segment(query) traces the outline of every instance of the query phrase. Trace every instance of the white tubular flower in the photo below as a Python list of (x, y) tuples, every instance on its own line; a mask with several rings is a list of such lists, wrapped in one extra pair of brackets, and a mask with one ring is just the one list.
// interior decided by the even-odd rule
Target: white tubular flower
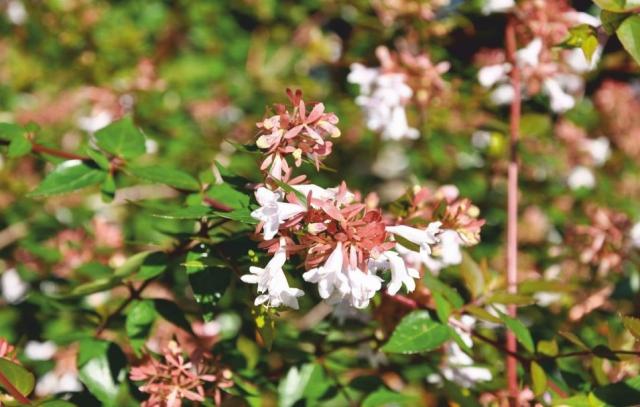
[(50, 360), (55, 354), (57, 350), (57, 346), (53, 342), (49, 341), (44, 342), (32, 341), (28, 341), (24, 349), (24, 355), (28, 358), (32, 360)]
[(390, 120), (387, 124), (382, 133), (383, 139), (388, 140), (417, 139), (419, 136), (418, 130), (409, 126), (408, 123), (406, 113), (404, 106), (398, 105), (391, 108), (391, 113)]
[(634, 248), (640, 248), (640, 222), (636, 222), (633, 226), (630, 231), (630, 233), (631, 243)]
[(440, 232), (441, 222), (431, 222), (424, 230), (404, 225), (390, 226), (386, 226), (386, 231), (393, 234), (401, 237), (419, 246), (419, 252), (423, 261), (431, 254), (431, 245), (437, 244), (439, 240), (438, 235)]
[(310, 270), (303, 274), (303, 280), (318, 284), (318, 291), (321, 298), (326, 299), (341, 299), (350, 292), (349, 281), (347, 276), (343, 271), (343, 250), (342, 243), (338, 242), (335, 248), (326, 261), (324, 265)]
[(256, 192), (255, 195), (258, 202), (262, 207), (255, 210), (250, 215), (263, 223), (263, 236), (264, 240), (270, 240), (277, 234), (280, 224), (289, 219), (307, 210), (303, 207), (296, 204), (281, 202), (281, 194), (275, 192), (261, 186)]
[(518, 63), (518, 65), (536, 67), (539, 63), (539, 57), (542, 50), (543, 44), (542, 40), (539, 38), (534, 38), (528, 45), (521, 49), (516, 52), (516, 60)]
[(439, 236), (440, 241), (436, 251), (435, 256), (428, 256), (424, 262), (425, 266), (432, 272), (437, 273), (444, 268), (452, 265), (456, 265), (462, 263), (462, 253), (461, 248), (463, 242), (458, 233), (454, 230), (446, 229)]
[(4, 271), (0, 277), (0, 284), (2, 291), (2, 295), (6, 302), (10, 304), (17, 304), (23, 300), (29, 290), (29, 284), (22, 279), (16, 269), (12, 268)]
[(567, 179), (567, 183), (571, 190), (575, 190), (581, 188), (594, 189), (596, 182), (595, 177), (593, 173), (589, 168), (582, 166), (576, 166), (569, 175)]
[(502, 63), (504, 64), (499, 64), (486, 66), (481, 68), (478, 72), (478, 80), (481, 85), (486, 88), (489, 88), (501, 81), (508, 78), (507, 74), (511, 69), (511, 65), (507, 63)]
[(567, 111), (575, 106), (575, 101), (574, 97), (564, 91), (558, 81), (552, 78), (547, 78), (543, 83), (543, 88), (545, 92), (550, 98), (550, 104), (551, 110), (555, 112), (560, 113)]
[(350, 286), (350, 292), (347, 296), (352, 306), (359, 309), (365, 308), (368, 306), (371, 299), (382, 287), (382, 279), (373, 273), (361, 270), (350, 265), (347, 268), (347, 274)]
[(296, 288), (290, 288), (282, 268), (286, 260), (285, 239), (281, 239), (279, 248), (274, 255), (265, 268), (254, 267), (250, 267), (250, 273), (240, 277), (242, 281), (249, 284), (257, 284), (257, 291), (261, 294), (256, 297), (254, 304), (258, 305), (266, 303), (270, 306), (276, 307), (284, 305), (294, 309), (299, 309), (297, 297), (303, 296), (305, 292)]
[(47, 396), (53, 394), (71, 392), (78, 392), (82, 391), (83, 387), (78, 378), (76, 373), (72, 372), (67, 372), (60, 374), (53, 371), (49, 371), (38, 379), (35, 390), (35, 394), (39, 397)]
[(490, 95), (490, 98), (493, 103), (497, 105), (505, 105), (511, 103), (515, 95), (514, 88), (509, 84), (504, 84), (500, 85), (493, 90)]
[(373, 84), (379, 75), (379, 69), (373, 68), (369, 68), (359, 63), (355, 63), (350, 66), (351, 71), (347, 77), (348, 82), (356, 84), (360, 86), (360, 90), (361, 94), (370, 94), (372, 89)]
[(502, 13), (506, 12), (515, 7), (515, 0), (485, 0), (482, 9), (482, 14), (487, 15), (494, 13)]
[(610, 149), (610, 144), (609, 140), (605, 137), (600, 137), (596, 139), (590, 139), (586, 141), (584, 146), (584, 150), (587, 151), (592, 158), (596, 166), (601, 166), (605, 164), (609, 157), (611, 152)]
[(419, 278), (419, 272), (414, 268), (408, 267), (402, 257), (396, 252), (392, 251), (388, 251), (383, 253), (378, 261), (372, 262), (370, 260), (370, 266), (369, 270), (374, 272), (381, 269), (389, 269), (391, 272), (391, 279), (387, 287), (387, 292), (391, 295), (397, 294), (403, 284), (409, 292), (414, 292), (416, 285), (414, 279)]

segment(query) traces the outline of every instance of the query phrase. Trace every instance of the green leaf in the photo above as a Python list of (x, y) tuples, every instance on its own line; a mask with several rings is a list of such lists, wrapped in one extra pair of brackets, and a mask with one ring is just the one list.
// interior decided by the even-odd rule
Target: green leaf
[(433, 292), (438, 292), (442, 294), (450, 303), (455, 309), (459, 309), (464, 305), (464, 301), (457, 291), (444, 283), (429, 273), (425, 273), (423, 280), (429, 289)]
[(115, 155), (129, 160), (137, 157), (145, 153), (146, 149), (145, 144), (145, 138), (141, 131), (134, 125), (130, 117), (126, 117), (109, 125), (95, 133), (96, 144), (105, 151)]
[(13, 138), (9, 145), (8, 150), (8, 157), (15, 158), (23, 156), (31, 152), (32, 146), (31, 142), (23, 136), (19, 136)]
[(520, 126), (520, 133), (524, 136), (538, 137), (546, 135), (550, 133), (552, 128), (552, 124), (551, 120), (549, 116), (545, 114), (530, 113), (522, 116)]
[(252, 315), (259, 334), (265, 347), (270, 351), (275, 337), (275, 321), (272, 308), (261, 306), (252, 309)]
[[(629, 54), (633, 57), (637, 64), (640, 64), (640, 15), (631, 15), (623, 21), (617, 29), (616, 33), (620, 41)], [(640, 5), (636, 5), (636, 7), (640, 7)]]
[(120, 391), (120, 383), (126, 375), (124, 369), (126, 365), (126, 358), (118, 346), (111, 342), (93, 339), (86, 339), (81, 341), (77, 360), (78, 366), (78, 375), (80, 380), (95, 397), (105, 406), (118, 406), (119, 395)]
[(574, 48), (581, 48), (587, 61), (591, 61), (593, 54), (598, 46), (599, 42), (598, 41), (597, 32), (595, 28), (587, 24), (582, 24), (569, 28), (569, 37), (563, 42), (562, 46)]
[(183, 171), (177, 169), (161, 166), (140, 167), (132, 166), (128, 166), (127, 171), (134, 176), (149, 181), (168, 185), (180, 189), (190, 191), (200, 191), (200, 184), (193, 176)]
[(154, 306), (158, 314), (168, 321), (184, 330), (185, 332), (193, 334), (191, 323), (187, 320), (183, 311), (172, 301), (164, 299), (153, 299)]
[(131, 280), (137, 281), (141, 281), (150, 279), (155, 277), (163, 273), (167, 268), (168, 258), (165, 252), (153, 252), (144, 258), (144, 260), (139, 269), (136, 273), (132, 275)]
[(551, 340), (542, 340), (537, 343), (537, 349), (538, 353), (548, 356), (552, 357), (557, 355), (559, 351), (557, 343), (554, 338)]
[(26, 397), (33, 391), (35, 384), (35, 376), (22, 366), (4, 358), (0, 358), (0, 372), (20, 394)]
[(207, 246), (201, 245), (187, 254), (186, 261), (184, 265), (196, 301), (201, 307), (203, 311), (203, 318), (207, 321), (213, 319), (216, 306), (218, 302), (226, 290), (231, 280), (231, 271), (225, 263), (215, 258)]
[(436, 306), (436, 312), (440, 321), (445, 324), (448, 323), (448, 320), (451, 313), (451, 306), (445, 298), (438, 292), (433, 292), (433, 298), (435, 302)]
[(249, 208), (250, 200), (250, 194), (243, 192), (237, 190), (227, 183), (218, 184), (212, 185), (207, 192), (207, 196), (233, 209)]
[(450, 332), (448, 326), (432, 320), (428, 312), (420, 310), (409, 314), (402, 319), (392, 334), (390, 339), (381, 349), (386, 352), (395, 353), (410, 354), (429, 351), (439, 347), (450, 338)]
[(10, 123), (0, 123), (0, 139), (7, 141), (11, 141), (15, 138), (24, 137), (25, 131), (23, 128), (18, 125)]
[(37, 407), (78, 407), (74, 404), (70, 402), (62, 400), (49, 400), (37, 404)]
[(157, 315), (153, 301), (147, 299), (133, 302), (127, 313), (125, 327), (128, 337), (137, 356), (142, 356), (140, 351), (147, 339)]
[(70, 192), (85, 188), (90, 186), (99, 184), (105, 180), (107, 173), (88, 163), (77, 160), (70, 160), (62, 163), (56, 169), (46, 176), (36, 189), (28, 195), (32, 197), (43, 197)]
[(116, 187), (115, 180), (112, 174), (108, 174), (101, 186), (101, 195), (103, 202), (108, 203), (112, 201), (115, 197), (116, 191)]
[(362, 407), (369, 407), (410, 406), (415, 406), (418, 400), (416, 396), (407, 395), (391, 391), (383, 387), (382, 387), (377, 390), (366, 397), (362, 404)]
[(104, 156), (102, 152), (89, 148), (88, 147), (85, 151), (88, 156), (101, 168), (107, 171), (110, 169), (110, 163), (108, 158)]
[(485, 278), (481, 268), (469, 254), (463, 251), (462, 256), (462, 260), (460, 267), (461, 275), (465, 283), (465, 285), (469, 290), (473, 298), (476, 298), (485, 291)]
[(291, 407), (298, 401), (304, 398), (312, 400), (316, 400), (322, 396), (330, 386), (323, 374), (323, 370), (321, 366), (315, 363), (310, 363), (299, 367), (292, 367), (278, 386), (279, 406), (287, 407)]
[(535, 302), (534, 298), (528, 295), (523, 294), (519, 294), (504, 292), (497, 292), (485, 300), (486, 304), (502, 304), (506, 305), (510, 304), (521, 305), (529, 305)]
[(566, 331), (559, 331), (558, 333), (577, 346), (583, 350), (590, 350), (590, 348), (576, 335), (570, 332)]
[(510, 330), (515, 334), (516, 338), (525, 348), (529, 352), (533, 353), (535, 350), (534, 342), (529, 331), (523, 323), (519, 320), (511, 317), (497, 310), (502, 320), (505, 324), (509, 330)]
[(194, 205), (196, 206), (191, 206), (176, 208), (170, 210), (156, 211), (151, 216), (167, 219), (194, 219), (192, 220), (200, 219), (207, 216), (212, 214), (211, 208), (206, 206), (200, 205)]
[(616, 383), (601, 387), (598, 387), (593, 390), (590, 398), (594, 399), (602, 403), (607, 406), (636, 406), (640, 397), (640, 376), (636, 376), (630, 379)]
[(593, 0), (597, 5), (604, 10), (616, 12), (621, 12), (630, 11), (636, 9), (640, 7), (640, 0)]
[(546, 391), (547, 387), (547, 377), (545, 372), (543, 368), (536, 362), (532, 360), (530, 367), (530, 373), (532, 381), (532, 388), (535, 395), (539, 397)]
[(600, 17), (604, 31), (609, 35), (613, 35), (619, 26), (622, 22), (630, 14), (624, 13), (619, 13), (613, 12), (606, 10), (602, 10), (600, 16)]
[(625, 317), (622, 317), (622, 321), (625, 328), (633, 335), (636, 340), (640, 340), (640, 319), (632, 317), (627, 316), (623, 316)]
[(469, 305), (465, 307), (467, 312), (476, 317), (482, 320), (494, 323), (500, 323), (501, 319), (493, 315), (487, 311), (483, 308), (477, 306)]

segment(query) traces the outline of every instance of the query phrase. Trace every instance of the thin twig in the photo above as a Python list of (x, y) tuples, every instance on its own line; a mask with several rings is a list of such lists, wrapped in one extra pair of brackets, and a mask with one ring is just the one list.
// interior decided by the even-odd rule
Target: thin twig
[[(520, 74), (516, 59), (516, 34), (515, 29), (516, 19), (515, 15), (509, 15), (505, 33), (505, 43), (507, 60), (511, 65), (511, 84), (514, 93), (510, 109), (510, 137), (509, 141), (510, 153), (508, 168), (507, 193), (507, 288), (509, 293), (517, 293), (517, 254), (518, 246), (517, 242), (518, 202), (518, 145), (521, 109)], [(517, 360), (513, 355), (517, 350), (516, 338), (513, 332), (508, 330), (506, 336), (506, 348), (509, 352), (506, 361), (506, 374), (511, 406), (516, 406), (518, 393)], [(509, 315), (515, 318), (517, 310), (515, 304), (510, 304), (507, 309)]]
[(117, 309), (106, 317), (98, 327), (95, 332), (95, 336), (99, 337), (112, 321), (123, 312), (126, 307), (131, 304), (134, 300), (138, 299), (144, 290), (153, 280), (153, 279), (146, 280), (136, 289), (129, 287), (130, 291), (129, 297), (119, 305)]

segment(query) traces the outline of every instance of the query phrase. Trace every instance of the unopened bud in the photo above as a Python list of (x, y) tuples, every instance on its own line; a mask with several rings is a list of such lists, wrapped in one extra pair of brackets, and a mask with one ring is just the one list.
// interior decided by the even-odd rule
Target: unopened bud
[(327, 228), (325, 224), (321, 223), (310, 223), (307, 228), (308, 232), (312, 234), (317, 234), (322, 232), (326, 230)]

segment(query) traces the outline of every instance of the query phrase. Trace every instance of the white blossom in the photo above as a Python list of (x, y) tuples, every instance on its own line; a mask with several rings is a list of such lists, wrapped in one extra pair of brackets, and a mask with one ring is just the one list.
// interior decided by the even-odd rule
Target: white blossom
[(282, 202), (282, 194), (277, 191), (272, 191), (263, 187), (259, 187), (255, 194), (257, 201), (262, 206), (252, 212), (251, 216), (263, 223), (263, 236), (264, 240), (270, 240), (277, 234), (280, 224), (293, 217), (301, 213), (305, 212), (305, 208), (300, 205)]
[(345, 298), (353, 307), (361, 309), (367, 307), (371, 299), (382, 288), (382, 279), (368, 270), (364, 271), (351, 265), (347, 265), (347, 274), (350, 287), (350, 291)]
[(557, 78), (546, 78), (543, 83), (543, 89), (550, 99), (550, 106), (552, 111), (560, 113), (564, 112), (574, 107), (576, 102), (573, 96), (572, 96), (563, 89)]
[(610, 148), (610, 143), (608, 138), (604, 137), (600, 137), (596, 139), (590, 139), (586, 141), (583, 147), (585, 151), (589, 153), (593, 160), (596, 166), (602, 166), (608, 159), (611, 153)]
[(511, 65), (507, 63), (490, 65), (481, 68), (478, 72), (478, 80), (481, 85), (486, 88), (491, 87), (497, 83), (506, 79), (511, 69)]
[(636, 248), (640, 248), (640, 222), (636, 222), (633, 226), (630, 231), (630, 235), (632, 246)]
[(482, 14), (488, 15), (494, 13), (502, 13), (507, 12), (515, 6), (515, 0), (485, 0), (482, 9)]
[(295, 309), (299, 308), (297, 297), (303, 296), (305, 292), (296, 288), (290, 288), (282, 268), (286, 260), (285, 240), (281, 238), (280, 246), (265, 268), (260, 268), (254, 266), (250, 267), (250, 273), (240, 277), (242, 281), (249, 284), (257, 284), (257, 290), (259, 294), (255, 300), (255, 305), (266, 303), (270, 306), (275, 307), (285, 305), (291, 308)]
[(103, 110), (95, 114), (89, 116), (85, 116), (78, 118), (77, 123), (79, 128), (90, 133), (93, 133), (107, 126), (113, 121), (113, 117), (111, 113)]
[(431, 246), (437, 244), (439, 240), (437, 236), (440, 232), (441, 222), (432, 222), (424, 229), (419, 229), (405, 225), (389, 226), (386, 227), (386, 231), (393, 234), (401, 237), (419, 246), (419, 252), (423, 262), (431, 253)]
[(439, 244), (434, 249), (432, 254), (424, 258), (423, 261), (426, 267), (432, 272), (437, 273), (442, 269), (449, 266), (460, 264), (462, 261), (462, 254), (461, 247), (464, 243), (457, 232), (451, 229), (447, 229), (442, 231), (439, 236)]
[(408, 292), (413, 292), (416, 286), (415, 279), (420, 277), (418, 270), (412, 267), (408, 267), (402, 257), (397, 252), (391, 251), (386, 251), (375, 261), (369, 261), (369, 270), (374, 272), (383, 269), (389, 269), (391, 273), (391, 279), (387, 287), (387, 292), (391, 295), (395, 295), (404, 284)]
[(10, 304), (16, 304), (22, 301), (26, 295), (29, 289), (29, 284), (22, 279), (14, 267), (3, 272), (0, 278), (0, 285), (2, 289), (2, 295), (6, 302)]
[(311, 269), (303, 274), (303, 280), (317, 284), (320, 297), (324, 299), (340, 300), (349, 293), (350, 289), (349, 280), (344, 272), (343, 257), (343, 247), (341, 242), (338, 242), (335, 248), (329, 256), (323, 266)]
[(574, 190), (581, 188), (594, 189), (596, 182), (595, 177), (593, 173), (589, 168), (582, 166), (577, 166), (572, 169), (567, 179), (567, 183), (570, 188)]
[(39, 397), (43, 397), (52, 394), (70, 392), (78, 392), (82, 391), (83, 387), (78, 378), (76, 373), (71, 372), (67, 372), (60, 374), (54, 371), (49, 371), (38, 379), (35, 390), (35, 394)]
[(55, 354), (57, 350), (57, 346), (53, 342), (49, 341), (44, 342), (32, 341), (28, 341), (24, 349), (24, 355), (28, 358), (32, 360), (50, 360)]
[(510, 84), (506, 83), (498, 86), (491, 92), (490, 96), (491, 102), (497, 105), (505, 105), (511, 103), (515, 96), (515, 92), (513, 87)]
[(526, 66), (536, 67), (539, 63), (539, 59), (541, 51), (542, 51), (543, 43), (541, 38), (536, 37), (528, 44), (523, 48), (519, 49), (516, 53), (516, 61), (518, 65), (523, 67)]
[(360, 95), (356, 98), (356, 102), (364, 111), (366, 124), (369, 129), (381, 133), (383, 139), (398, 140), (407, 138), (414, 139), (419, 137), (418, 130), (409, 126), (405, 109), (405, 103), (413, 96), (413, 91), (406, 83), (404, 75), (396, 73), (382, 73), (380, 69), (374, 68), (368, 68), (356, 63), (352, 65), (347, 80), (360, 86)]

